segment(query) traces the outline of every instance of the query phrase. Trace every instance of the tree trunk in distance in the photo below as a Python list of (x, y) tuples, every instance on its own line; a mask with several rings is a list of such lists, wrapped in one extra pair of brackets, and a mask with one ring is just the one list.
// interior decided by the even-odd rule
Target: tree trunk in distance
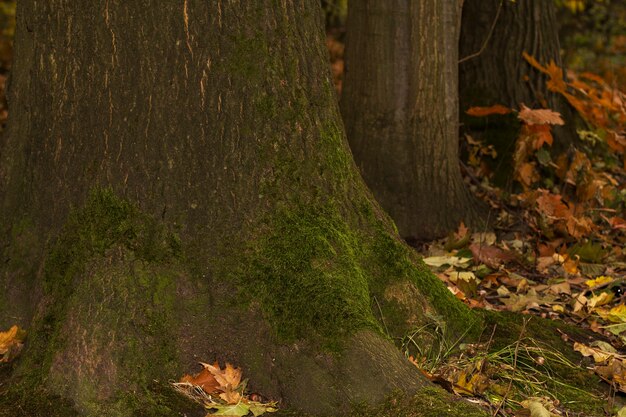
[(395, 222), (401, 235), (407, 240), (428, 239), (442, 236), (457, 228), (460, 222), (476, 224), (477, 214), (475, 204), (464, 185), (458, 164), (458, 124), (457, 59), (459, 4), (455, 1), (430, 0), (421, 2), (365, 0), (351, 3), (348, 11), (345, 78), (341, 102), (341, 107), (347, 135), (356, 162), (365, 180), (377, 199)]
[[(560, 113), (566, 122), (566, 126), (556, 126), (552, 129), (556, 140), (553, 148), (557, 151), (565, 150), (576, 139), (575, 116), (567, 101), (560, 95), (549, 91), (546, 86), (546, 76), (530, 66), (521, 54), (525, 51), (545, 66), (552, 60), (562, 68), (555, 5), (553, 1), (539, 0), (464, 0), (459, 51), (460, 56), (459, 75), (460, 106), (462, 114), (471, 107), (499, 104), (518, 110), (522, 103), (531, 108), (549, 108)], [(481, 130), (490, 129), (488, 141), (495, 145), (500, 155), (509, 158), (514, 149), (516, 123), (505, 117), (493, 117), (489, 120), (472, 120), (462, 117), (463, 122)], [(507, 162), (503, 165), (510, 168), (511, 164)]]
[[(163, 1), (157, 5), (144, 1), (53, 0), (19, 3), (8, 134), (0, 148), (0, 230), (2, 234), (0, 285), (8, 290), (0, 296), (0, 327), (19, 324), (28, 329), (28, 344), (1, 388), (2, 404), (32, 415), (90, 415), (171, 415), (178, 411), (162, 390), (150, 388), (197, 370), (197, 362), (227, 361), (242, 368), (250, 390), (282, 402), (280, 406), (314, 414), (341, 414), (357, 403), (382, 401), (393, 389), (443, 398), (448, 394), (433, 390), (391, 342), (424, 325), (445, 326), (450, 341), (481, 325), (472, 312), (456, 300), (396, 236), (392, 223), (371, 197), (356, 170), (344, 136), (327, 63), (321, 9), (316, 2), (222, 2)], [(484, 415), (467, 405), (441, 402), (448, 415)], [(439, 342), (426, 334), (419, 342), (424, 349)], [(423, 409), (433, 411), (430, 399)]]

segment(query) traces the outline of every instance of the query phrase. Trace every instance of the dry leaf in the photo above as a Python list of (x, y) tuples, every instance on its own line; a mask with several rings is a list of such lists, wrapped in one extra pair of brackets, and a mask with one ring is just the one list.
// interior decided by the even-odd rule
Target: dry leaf
[(20, 329), (19, 326), (14, 325), (7, 332), (0, 332), (0, 363), (5, 362), (9, 362), (17, 356), (23, 347), (23, 342), (26, 335), (25, 331)]
[(238, 368), (234, 368), (230, 363), (226, 363), (226, 367), (222, 370), (218, 362), (213, 365), (208, 364), (200, 362), (211, 374), (212, 374), (219, 385), (219, 389), (223, 391), (229, 391), (233, 390), (239, 386), (241, 379), (242, 371)]
[(512, 111), (511, 109), (501, 105), (497, 104), (489, 107), (472, 107), (466, 111), (466, 114), (476, 117), (481, 117), (488, 116), (494, 114), (503, 115), (511, 113)]
[(544, 125), (548, 124), (553, 125), (562, 125), (565, 123), (561, 117), (560, 113), (547, 109), (531, 109), (522, 104), (521, 109), (518, 115), (519, 119), (523, 121), (529, 125)]
[(515, 255), (510, 252), (505, 251), (495, 246), (487, 245), (483, 245), (476, 243), (472, 243), (469, 247), (476, 262), (482, 263), (493, 269), (497, 269), (502, 264), (515, 259)]
[(580, 352), (583, 356), (587, 357), (592, 356), (595, 363), (603, 363), (607, 361), (611, 358), (615, 356), (615, 354), (611, 352), (607, 352), (601, 349), (587, 346), (581, 343), (575, 342), (574, 345), (574, 350)]
[(180, 380), (180, 382), (187, 382), (200, 387), (208, 394), (212, 394), (219, 388), (219, 384), (210, 372), (206, 369), (202, 369), (198, 374), (192, 376), (190, 375), (184, 375)]

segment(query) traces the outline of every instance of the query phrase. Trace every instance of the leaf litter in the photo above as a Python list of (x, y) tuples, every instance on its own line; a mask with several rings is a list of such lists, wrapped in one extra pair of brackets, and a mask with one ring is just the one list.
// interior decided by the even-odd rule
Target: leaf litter
[(206, 416), (235, 416), (240, 417), (250, 415), (256, 416), (277, 411), (277, 402), (263, 401), (258, 394), (245, 395), (247, 381), (242, 379), (242, 371), (229, 363), (222, 369), (218, 362), (211, 364), (200, 362), (203, 367), (201, 371), (194, 375), (184, 375), (179, 382), (171, 382), (172, 386), (180, 393), (203, 405), (209, 412)]
[[(559, 113), (546, 108), (530, 109), (522, 104), (518, 110), (495, 104), (489, 107), (473, 107), (466, 114), (475, 117), (488, 117), (514, 113), (522, 123), (512, 157), (512, 176), (515, 181), (510, 189), (504, 190), (491, 184), (493, 175), (485, 161), (499, 157), (492, 146), (466, 134), (467, 162), (465, 176), (473, 192), (488, 204), (495, 221), (494, 232), (471, 230), (462, 223), (447, 238), (425, 244), (418, 248), (425, 262), (455, 296), (470, 307), (499, 311), (512, 311), (575, 324), (597, 334), (597, 340), (581, 344), (563, 333), (562, 338), (589, 361), (588, 366), (616, 392), (626, 393), (626, 132), (626, 95), (592, 74), (567, 73), (553, 63), (544, 66), (526, 53), (524, 58), (536, 69), (548, 76), (548, 89), (564, 96), (586, 121), (586, 129), (577, 131), (581, 142), (558, 155), (553, 152), (552, 126), (564, 124)], [(418, 354), (409, 359), (431, 379), (456, 394), (476, 399), (492, 409), (493, 415), (540, 416), (567, 415), (556, 397), (548, 388), (549, 364), (557, 362), (562, 366), (580, 369), (580, 365), (571, 363), (560, 354), (536, 341), (520, 335), (518, 342), (499, 352), (489, 353), (489, 344), (461, 346), (460, 353), (434, 364)], [(609, 411), (607, 415), (626, 415), (624, 409)]]

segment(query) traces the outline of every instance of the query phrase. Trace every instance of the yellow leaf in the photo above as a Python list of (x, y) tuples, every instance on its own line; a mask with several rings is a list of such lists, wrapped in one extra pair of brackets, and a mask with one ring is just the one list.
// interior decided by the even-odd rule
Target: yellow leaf
[(552, 308), (552, 310), (556, 312), (563, 313), (565, 310), (563, 306), (561, 305), (553, 305)]
[(586, 285), (590, 288), (591, 288), (609, 283), (613, 281), (613, 278), (606, 276), (600, 276), (594, 279), (585, 281), (585, 285)]
[(612, 353), (604, 351), (600, 349), (587, 346), (581, 343), (575, 342), (574, 345), (574, 350), (580, 352), (583, 356), (587, 357), (592, 356), (595, 363), (602, 363), (607, 361), (616, 355)]
[(23, 346), (23, 342), (27, 333), (15, 325), (5, 332), (0, 332), (0, 362), (9, 362), (16, 357)]
[(610, 310), (607, 316), (607, 319), (613, 322), (625, 322), (626, 324), (626, 305), (622, 304), (620, 304)]
[(597, 295), (598, 296), (593, 296), (588, 300), (587, 305), (590, 309), (604, 305), (608, 304), (609, 303), (613, 300), (615, 294), (611, 293), (604, 292)]

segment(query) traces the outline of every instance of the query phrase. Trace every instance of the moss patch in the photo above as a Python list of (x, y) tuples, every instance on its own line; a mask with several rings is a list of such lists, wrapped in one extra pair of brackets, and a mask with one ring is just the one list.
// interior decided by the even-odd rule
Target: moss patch
[[(441, 389), (433, 387), (423, 388), (419, 393), (412, 396), (407, 396), (401, 393), (396, 393), (388, 397), (386, 401), (375, 407), (364, 405), (353, 405), (353, 410), (348, 417), (435, 417), (448, 416), (452, 417), (456, 416), (469, 417), (486, 417), (491, 414), (459, 398), (452, 397), (447, 393)], [(279, 410), (273, 417), (310, 417), (305, 414), (288, 410)], [(342, 415), (337, 412), (336, 416)]]
[(128, 404), (140, 404), (142, 409), (159, 408), (152, 398), (143, 389), (155, 378), (166, 376), (173, 377), (177, 360), (174, 303), (175, 283), (183, 269), (179, 266), (180, 245), (176, 237), (131, 204), (116, 197), (110, 189), (92, 191), (83, 207), (72, 211), (60, 235), (45, 261), (43, 309), (30, 331), (27, 348), (15, 371), (16, 382), (6, 394), (25, 401), (18, 406), (28, 407), (34, 399), (23, 393), (42, 392), (41, 398), (58, 395), (76, 400), (76, 409), (82, 413), (128, 415), (133, 413)]
[[(234, 275), (241, 288), (258, 301), (278, 336), (288, 341), (300, 339), (319, 340), (329, 346), (337, 346), (336, 340), (361, 328), (369, 328), (399, 340), (415, 327), (432, 322), (447, 328), (450, 339), (456, 339), (468, 333), (468, 328), (477, 335), (480, 330), (480, 319), (451, 295), (437, 278), (421, 264), (416, 255), (384, 229), (383, 220), (368, 219), (369, 225), (354, 226), (350, 222), (350, 218), (330, 203), (296, 204), (293, 209), (282, 208), (276, 211), (266, 223), (267, 234), (255, 239), (249, 246), (245, 266)], [(409, 300), (402, 292), (408, 288), (412, 294)]]
[(371, 312), (368, 275), (359, 261), (363, 256), (359, 238), (331, 205), (312, 208), (298, 207), (292, 211), (282, 210), (275, 214), (268, 225), (269, 234), (261, 238), (251, 250), (249, 266), (239, 278), (243, 284), (261, 303), (263, 309), (279, 336), (287, 340), (323, 338), (327, 343), (333, 344), (333, 340), (354, 330), (365, 327), (377, 328), (377, 323)]

